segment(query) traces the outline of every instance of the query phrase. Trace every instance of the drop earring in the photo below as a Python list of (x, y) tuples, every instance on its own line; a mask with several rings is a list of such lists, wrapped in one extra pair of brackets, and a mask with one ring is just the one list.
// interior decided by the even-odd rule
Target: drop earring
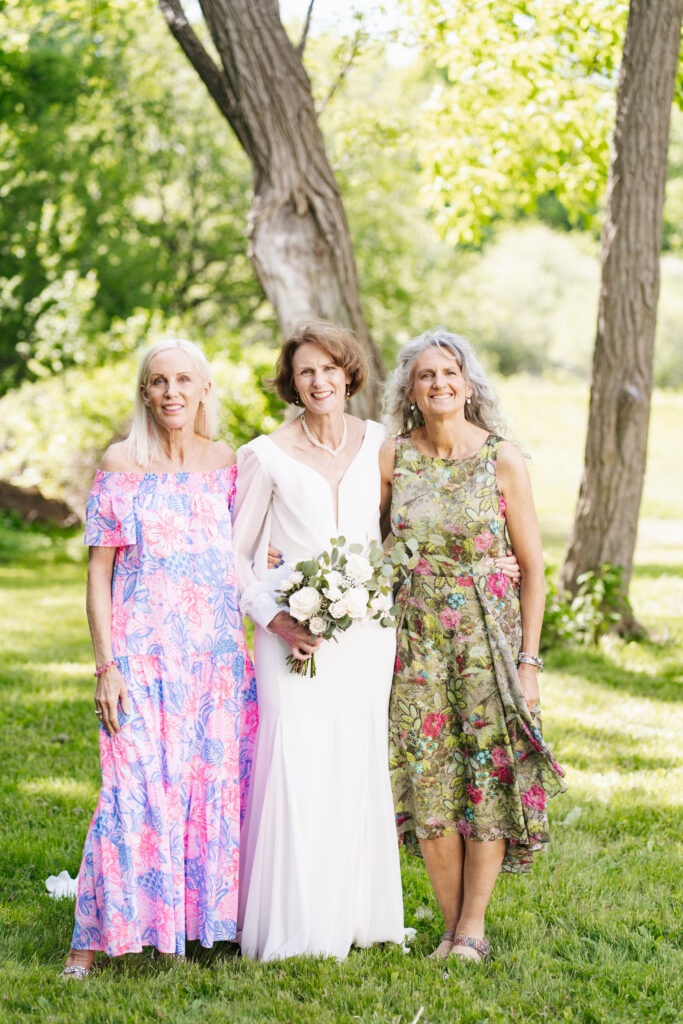
[(146, 411), (147, 423), (147, 433), (149, 439), (152, 433), (151, 418), (149, 407)]
[(466, 402), (466, 404), (470, 405), (471, 403), (471, 397), (467, 397)]
[(202, 419), (203, 435), (208, 437), (207, 430), (207, 423), (206, 410), (204, 405), (202, 402), (203, 411), (202, 415)]
[(411, 412), (414, 412), (415, 408), (415, 404), (413, 403), (411, 403), (410, 408)]

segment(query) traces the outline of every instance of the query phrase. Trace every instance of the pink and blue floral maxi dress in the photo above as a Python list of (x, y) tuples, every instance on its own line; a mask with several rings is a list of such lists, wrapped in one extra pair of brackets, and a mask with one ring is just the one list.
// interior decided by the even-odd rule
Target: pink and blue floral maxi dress
[(236, 937), (241, 815), (245, 804), (257, 718), (255, 683), (235, 591), (231, 515), (236, 473), (235, 466), (208, 472), (171, 474), (97, 473), (87, 506), (86, 545), (117, 547), (112, 584), (112, 651), (128, 688), (132, 712), (127, 717), (119, 710), (120, 732), (111, 738), (100, 726), (102, 790), (87, 837), (79, 877), (73, 947), (119, 955), (152, 946), (165, 953), (183, 954), (186, 940), (198, 939), (204, 946)]

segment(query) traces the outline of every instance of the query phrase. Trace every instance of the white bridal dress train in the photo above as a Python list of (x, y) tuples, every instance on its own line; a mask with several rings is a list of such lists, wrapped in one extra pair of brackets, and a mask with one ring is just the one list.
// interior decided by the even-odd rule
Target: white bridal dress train
[[(380, 540), (378, 517), (380, 490), (378, 451), (386, 435), (380, 424), (368, 421), (363, 444), (338, 486), (338, 518), (335, 522), (333, 493), (327, 481), (315, 470), (285, 453), (267, 436), (258, 437), (239, 451), (235, 528), (235, 550), (242, 609), (254, 621), (259, 724), (241, 853), (238, 927), (243, 955), (264, 961), (302, 954), (346, 957), (352, 944), (363, 948), (380, 941), (403, 942), (403, 918), (399, 860), (388, 766), (388, 706), (395, 652), (395, 634), (374, 621), (355, 624), (338, 639), (325, 642), (316, 654), (316, 677), (292, 675), (285, 661), (290, 648), (265, 628), (280, 608), (273, 594), (296, 562), (329, 549), (331, 538), (343, 535), (348, 543)], [(279, 570), (267, 570), (268, 540), (283, 552), (286, 564)]]

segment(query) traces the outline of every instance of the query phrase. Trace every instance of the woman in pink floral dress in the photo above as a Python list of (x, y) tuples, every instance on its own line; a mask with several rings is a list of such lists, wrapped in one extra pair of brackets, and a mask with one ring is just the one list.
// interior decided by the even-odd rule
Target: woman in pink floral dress
[[(490, 950), (484, 935), (484, 917), (499, 871), (528, 871), (535, 851), (548, 842), (546, 800), (563, 789), (562, 771), (542, 738), (537, 673), (543, 667), (538, 650), (544, 607), (544, 572), (541, 542), (525, 460), (518, 448), (495, 432), (500, 418), (494, 397), (467, 340), (437, 328), (413, 340), (402, 350), (388, 400), (398, 437), (384, 445), (381, 456), (385, 514), (397, 539), (416, 539), (420, 558), (396, 599), (403, 609), (397, 636), (397, 657), (390, 707), (390, 764), (399, 836), (410, 851), (423, 855), (446, 927), (434, 955), (484, 959)], [(520, 591), (498, 569), (494, 560), (505, 552), (509, 539), (522, 569)]]
[(86, 543), (90, 546), (87, 607), (96, 663), (95, 713), (100, 717), (101, 794), (87, 837), (80, 871), (72, 947), (63, 974), (80, 979), (88, 974), (97, 949), (116, 956), (151, 946), (161, 953), (183, 955), (186, 940), (198, 939), (203, 946), (235, 938), (240, 854), (240, 829), (257, 720), (255, 684), (235, 591), (231, 516), (236, 474), (235, 458), (229, 447), (211, 441), (218, 417), (209, 368), (201, 351), (189, 341), (157, 343), (141, 360), (131, 436), (108, 450), (96, 475), (87, 508)]

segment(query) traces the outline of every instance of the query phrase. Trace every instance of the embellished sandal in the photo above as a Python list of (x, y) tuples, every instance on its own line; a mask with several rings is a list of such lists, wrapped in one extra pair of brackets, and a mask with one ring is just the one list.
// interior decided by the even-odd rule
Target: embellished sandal
[[(453, 946), (449, 956), (455, 956), (462, 960), (471, 960), (480, 963), (489, 958), (491, 954), (491, 948), (490, 944), (486, 938), (479, 939), (466, 936), (459, 935), (453, 937)], [(457, 952), (457, 947), (466, 947), (474, 949), (479, 958), (464, 956)]]
[(90, 969), (78, 964), (73, 964), (63, 968), (58, 977), (67, 978), (72, 978), (78, 981), (83, 981), (89, 976), (91, 971)]
[(442, 934), (437, 945), (437, 947), (429, 956), (430, 959), (444, 959), (448, 956), (450, 952), (444, 955), (437, 955), (437, 951), (442, 942), (448, 942), (453, 943), (455, 936), (455, 930), (445, 930)]

